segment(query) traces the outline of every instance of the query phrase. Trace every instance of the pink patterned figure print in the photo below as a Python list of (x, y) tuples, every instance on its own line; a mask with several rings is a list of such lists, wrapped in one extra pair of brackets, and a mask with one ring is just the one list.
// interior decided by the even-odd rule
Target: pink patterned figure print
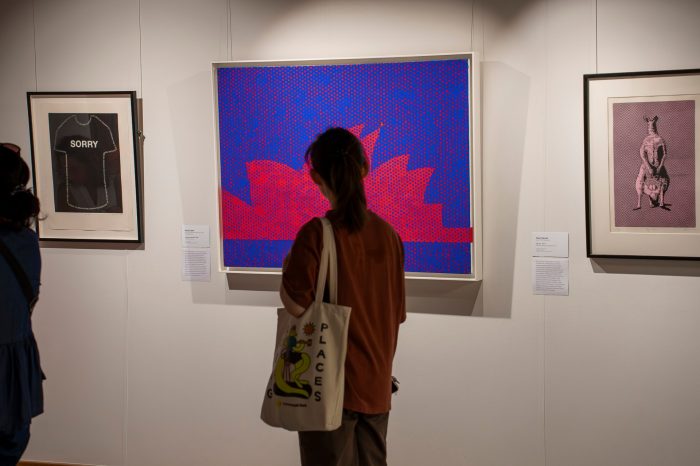
[(647, 130), (648, 134), (644, 139), (641, 145), (639, 152), (642, 162), (635, 184), (637, 195), (637, 205), (634, 210), (641, 210), (641, 200), (643, 194), (648, 196), (650, 206), (666, 208), (664, 201), (664, 195), (669, 186), (670, 180), (669, 176), (664, 165), (667, 155), (666, 143), (662, 137), (658, 134), (656, 124), (658, 116), (650, 118), (645, 116), (644, 119), (647, 123)]

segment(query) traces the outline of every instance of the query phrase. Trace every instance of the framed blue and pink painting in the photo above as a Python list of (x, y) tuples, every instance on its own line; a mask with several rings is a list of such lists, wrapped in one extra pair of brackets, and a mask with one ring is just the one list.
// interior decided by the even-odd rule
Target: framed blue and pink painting
[(315, 216), (322, 216), (330, 207), (312, 181), (303, 157), (308, 146), (323, 130), (338, 126), (347, 128), (362, 140), (371, 168), (364, 182), (369, 208), (392, 224), (404, 242), (406, 277), (477, 280), (481, 278), (481, 253), (478, 82), (473, 53), (428, 56), (305, 61), (233, 62), (213, 64), (218, 149), (221, 269), (228, 272), (278, 273), (300, 227)]

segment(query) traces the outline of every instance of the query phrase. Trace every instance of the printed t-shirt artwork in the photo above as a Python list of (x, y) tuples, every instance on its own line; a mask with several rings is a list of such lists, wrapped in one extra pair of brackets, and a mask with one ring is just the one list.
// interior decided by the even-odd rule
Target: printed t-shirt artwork
[(48, 113), (52, 150), (52, 168), (55, 208), (55, 212), (110, 213), (123, 213), (122, 200), (120, 156), (118, 144), (118, 125), (116, 113), (93, 114), (57, 113)]

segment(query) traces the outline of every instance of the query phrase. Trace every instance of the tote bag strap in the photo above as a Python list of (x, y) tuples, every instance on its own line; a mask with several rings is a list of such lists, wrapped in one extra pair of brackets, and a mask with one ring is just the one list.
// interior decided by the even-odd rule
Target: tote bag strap
[(324, 232), (326, 233), (327, 243), (324, 239), (324, 244), (328, 244), (329, 252), (329, 256), (328, 260), (329, 266), (329, 293), (330, 303), (337, 304), (338, 283), (337, 274), (337, 252), (333, 229), (330, 221), (326, 218), (322, 218), (322, 222), (324, 225)]
[(326, 218), (320, 218), (323, 225), (323, 247), (319, 267), (318, 281), (317, 281), (315, 302), (321, 303), (325, 292), (326, 279), (328, 278), (330, 303), (337, 304), (337, 253), (333, 230), (330, 221)]

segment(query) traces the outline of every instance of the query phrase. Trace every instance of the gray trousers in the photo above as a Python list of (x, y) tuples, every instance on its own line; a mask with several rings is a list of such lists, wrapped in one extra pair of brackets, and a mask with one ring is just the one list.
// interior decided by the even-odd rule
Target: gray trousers
[(388, 425), (389, 413), (370, 415), (344, 410), (342, 423), (340, 428), (334, 431), (327, 431), (299, 432), (300, 453), (302, 466), (387, 466), (387, 459), (386, 437)]

